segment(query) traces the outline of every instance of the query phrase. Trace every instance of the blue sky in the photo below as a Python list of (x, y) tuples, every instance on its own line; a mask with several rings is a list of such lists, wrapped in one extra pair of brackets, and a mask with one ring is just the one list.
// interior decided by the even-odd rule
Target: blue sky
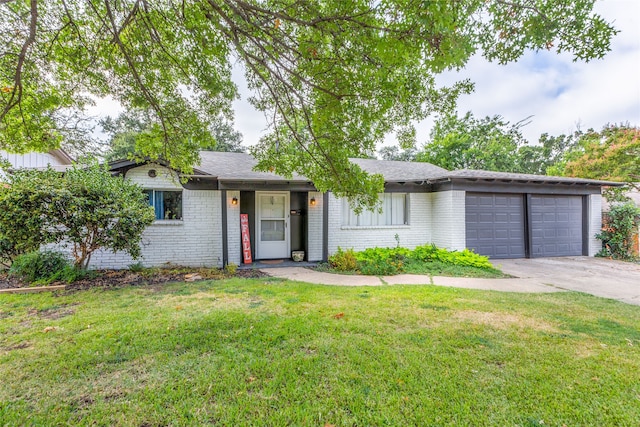
[[(528, 53), (517, 62), (503, 66), (489, 62), (480, 57), (472, 58), (465, 69), (458, 73), (453, 73), (440, 77), (443, 82), (452, 81), (456, 78), (470, 78), (475, 84), (475, 92), (459, 99), (458, 110), (461, 115), (470, 110), (477, 117), (500, 115), (513, 124), (531, 115), (531, 123), (522, 129), (525, 136), (530, 142), (536, 142), (543, 132), (553, 135), (571, 133), (577, 129), (600, 128), (608, 123), (628, 122), (633, 125), (640, 125), (640, 0), (605, 0), (596, 3), (596, 10), (606, 19), (613, 22), (620, 32), (612, 41), (612, 50), (604, 59), (587, 63), (573, 62), (570, 55), (558, 55), (550, 52)], [(244, 145), (250, 145), (258, 141), (265, 129), (266, 122), (262, 113), (256, 111), (246, 102), (249, 92), (242, 84), (242, 73), (238, 70), (236, 77), (242, 96), (234, 105), (236, 112), (235, 127), (244, 134)], [(433, 123), (432, 118), (418, 124), (418, 145), (422, 145), (427, 139)], [(383, 145), (391, 145), (395, 141), (391, 135)]]

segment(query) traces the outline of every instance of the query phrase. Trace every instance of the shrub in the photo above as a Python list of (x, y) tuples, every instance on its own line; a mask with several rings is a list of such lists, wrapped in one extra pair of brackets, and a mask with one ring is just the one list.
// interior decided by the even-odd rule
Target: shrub
[(337, 271), (351, 271), (356, 270), (357, 264), (356, 260), (355, 253), (352, 248), (344, 251), (339, 246), (337, 252), (330, 256), (328, 260), (331, 268)]
[(16, 256), (36, 250), (46, 244), (60, 244), (70, 247), (75, 267), (87, 269), (93, 252), (99, 249), (128, 252), (134, 259), (140, 256), (140, 244), (143, 230), (153, 222), (155, 215), (140, 187), (131, 181), (114, 176), (103, 166), (94, 163), (86, 167), (75, 165), (63, 175), (51, 170), (20, 170), (7, 176), (7, 185), (0, 187), (0, 261), (9, 266)]
[(340, 249), (329, 260), (331, 268), (337, 271), (346, 271), (355, 269), (350, 263), (349, 268), (343, 269), (346, 258), (353, 259), (360, 273), (366, 275), (392, 275), (404, 272), (407, 264), (426, 263), (438, 262), (450, 265), (476, 268), (494, 271), (493, 267), (486, 256), (481, 256), (467, 249), (460, 251), (450, 251), (437, 247), (433, 244), (426, 244), (411, 250), (402, 247), (388, 248), (369, 248), (355, 254), (352, 250), (345, 252)]
[(36, 282), (49, 283), (57, 279), (61, 279), (67, 269), (71, 267), (69, 261), (65, 255), (59, 252), (44, 250), (46, 251), (35, 251), (20, 255), (16, 257), (9, 270), (9, 274), (20, 278), (25, 281), (32, 283)]
[(395, 248), (369, 248), (356, 254), (358, 270), (363, 274), (368, 275), (388, 275), (397, 274), (403, 271), (404, 263), (411, 253), (409, 249), (397, 247)]
[(628, 203), (618, 204), (613, 205), (606, 217), (602, 231), (594, 236), (603, 242), (603, 248), (596, 256), (610, 257), (615, 259), (630, 260), (634, 258), (633, 237), (637, 232), (640, 221), (640, 208), (636, 207), (632, 201)]
[(226, 273), (232, 276), (236, 274), (238, 267), (238, 265), (234, 263), (228, 263), (225, 267), (225, 269)]

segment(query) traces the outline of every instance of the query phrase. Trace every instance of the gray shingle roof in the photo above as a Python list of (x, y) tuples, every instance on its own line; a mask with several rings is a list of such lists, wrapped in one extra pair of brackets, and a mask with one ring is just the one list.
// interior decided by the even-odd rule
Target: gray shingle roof
[[(273, 173), (253, 171), (257, 162), (250, 154), (242, 153), (215, 152), (203, 151), (201, 154), (201, 163), (196, 166), (197, 170), (217, 177), (222, 181), (226, 180), (233, 181), (239, 180), (246, 181), (298, 181), (309, 182), (307, 178), (296, 174), (289, 180)], [(350, 159), (368, 173), (375, 173), (382, 174), (387, 182), (422, 181), (447, 173), (447, 170), (428, 163), (377, 160), (373, 159)]]
[(290, 180), (273, 173), (254, 171), (253, 169), (257, 163), (251, 154), (243, 153), (219, 152), (203, 151), (200, 152), (201, 160), (200, 164), (196, 166), (196, 169), (203, 172), (217, 177), (221, 181), (275, 181), (290, 182), (294, 181), (303, 182), (308, 182), (308, 179), (299, 175), (294, 175)]
[(464, 179), (504, 180), (551, 183), (575, 183), (603, 185), (620, 185), (622, 184), (607, 181), (567, 177), (562, 177), (539, 175), (489, 171), (481, 170), (474, 170), (464, 169), (444, 173), (435, 179), (451, 179), (455, 178)]
[(365, 171), (372, 174), (380, 174), (384, 176), (386, 182), (424, 181), (448, 173), (447, 170), (429, 163), (421, 162), (414, 162), (394, 161), (370, 159), (361, 159), (357, 158), (350, 161), (358, 165)]
[[(614, 182), (575, 178), (513, 173), (478, 170), (460, 170), (450, 171), (432, 164), (423, 162), (410, 162), (355, 158), (350, 160), (369, 173), (382, 174), (386, 182), (406, 182), (425, 181), (434, 182), (442, 180), (457, 179), (504, 180), (526, 182), (591, 184), (596, 185), (622, 185)], [(201, 156), (201, 164), (196, 166), (196, 171), (218, 177), (219, 181), (257, 181), (280, 182), (310, 182), (308, 178), (295, 174), (290, 180), (273, 173), (253, 171), (257, 161), (248, 153), (235, 153), (202, 151)]]

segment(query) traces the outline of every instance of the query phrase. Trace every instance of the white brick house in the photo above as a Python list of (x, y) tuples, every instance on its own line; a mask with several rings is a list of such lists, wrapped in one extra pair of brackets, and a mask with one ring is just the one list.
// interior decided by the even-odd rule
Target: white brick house
[[(160, 164), (136, 164), (130, 161), (111, 162), (111, 170), (142, 185), (156, 209), (156, 220), (143, 234), (141, 263), (146, 266), (159, 266), (167, 264), (197, 266), (222, 266), (230, 263), (243, 264), (240, 222), (242, 213), (248, 216), (252, 260), (289, 259), (292, 251), (304, 251), (307, 261), (324, 261), (340, 247), (359, 250), (370, 247), (404, 246), (409, 248), (428, 243), (454, 250), (469, 248), (494, 258), (538, 257), (542, 256), (593, 255), (601, 248), (593, 236), (600, 230), (601, 186), (612, 183), (591, 180), (467, 170), (451, 172), (427, 163), (352, 159), (369, 173), (381, 173), (385, 179), (385, 193), (381, 194), (382, 212), (355, 214), (346, 202), (330, 193), (320, 194), (308, 179), (297, 175), (288, 180), (274, 174), (254, 171), (255, 160), (249, 155), (240, 153), (203, 152), (201, 163), (183, 185), (175, 172)], [(124, 268), (136, 261), (120, 253), (103, 252), (93, 255), (92, 268)]]

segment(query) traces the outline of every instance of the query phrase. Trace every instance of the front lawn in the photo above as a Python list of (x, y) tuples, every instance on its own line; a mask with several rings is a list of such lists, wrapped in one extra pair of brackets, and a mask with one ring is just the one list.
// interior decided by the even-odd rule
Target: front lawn
[(576, 293), (516, 294), (425, 286), (386, 286), (370, 288), (328, 287), (265, 278), (212, 281), (82, 291), (58, 295), (46, 294), (0, 295), (0, 425), (115, 425), (138, 426), (177, 425), (302, 425), (306, 426), (449, 425), (559, 426), (640, 425), (640, 307)]

